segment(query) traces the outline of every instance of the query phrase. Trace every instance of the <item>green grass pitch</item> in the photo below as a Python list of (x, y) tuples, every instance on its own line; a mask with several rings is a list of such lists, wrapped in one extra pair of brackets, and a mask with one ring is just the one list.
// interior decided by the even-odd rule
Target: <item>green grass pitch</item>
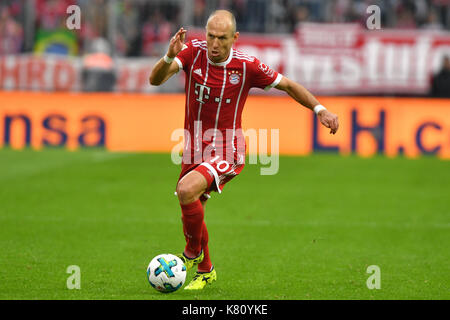
[[(450, 162), (431, 158), (412, 159), (375, 157), (367, 159), (357, 157), (319, 154), (306, 157), (281, 157), (279, 174), (271, 176), (260, 176), (260, 166), (248, 164), (241, 174), (227, 185), (221, 195), (214, 193), (206, 206), (206, 220), (209, 231), (211, 256), (218, 275), (218, 281), (201, 292), (193, 293), (182, 290), (169, 294), (162, 294), (151, 288), (146, 279), (146, 268), (150, 260), (159, 253), (178, 253), (184, 246), (179, 205), (173, 193), (180, 169), (171, 162), (169, 154), (110, 153), (100, 150), (71, 152), (61, 150), (33, 151), (14, 151), (0, 149), (0, 299), (278, 299), (450, 299)], [(81, 271), (81, 289), (69, 290), (66, 285), (69, 265), (78, 265)], [(377, 265), (380, 269), (381, 289), (368, 290), (366, 281), (372, 275), (366, 272), (369, 265)], [(194, 276), (191, 270), (186, 281)]]

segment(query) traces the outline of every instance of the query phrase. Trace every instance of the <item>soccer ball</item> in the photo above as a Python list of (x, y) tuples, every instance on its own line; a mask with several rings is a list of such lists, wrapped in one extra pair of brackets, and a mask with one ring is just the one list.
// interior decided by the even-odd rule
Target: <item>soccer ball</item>
[(184, 285), (186, 277), (186, 268), (184, 264), (181, 259), (176, 256), (172, 254), (160, 254), (152, 259), (148, 266), (147, 271), (147, 277), (149, 282), (152, 287), (161, 292), (166, 293), (174, 292)]

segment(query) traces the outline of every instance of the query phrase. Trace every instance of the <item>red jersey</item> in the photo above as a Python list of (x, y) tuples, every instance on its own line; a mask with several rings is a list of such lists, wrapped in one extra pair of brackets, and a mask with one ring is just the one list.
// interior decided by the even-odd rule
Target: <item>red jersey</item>
[(183, 157), (183, 162), (198, 163), (203, 162), (204, 156), (194, 159), (194, 155), (203, 152), (207, 148), (216, 152), (219, 148), (223, 151), (222, 155), (231, 150), (245, 155), (245, 140), (242, 133), (241, 120), (242, 111), (250, 89), (255, 87), (267, 90), (277, 85), (281, 80), (282, 76), (255, 58), (236, 50), (232, 49), (227, 60), (220, 63), (215, 63), (208, 58), (206, 41), (192, 40), (185, 44), (184, 48), (175, 59), (179, 66), (186, 74), (185, 88), (186, 92), (185, 113), (185, 147)]

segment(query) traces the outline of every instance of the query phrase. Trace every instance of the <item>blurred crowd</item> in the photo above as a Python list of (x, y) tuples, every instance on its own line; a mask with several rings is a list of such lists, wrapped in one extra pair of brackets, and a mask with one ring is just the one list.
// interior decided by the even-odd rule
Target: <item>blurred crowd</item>
[(209, 9), (207, 4), (213, 2), (217, 6), (232, 9), (236, 14), (238, 29), (251, 32), (294, 32), (298, 25), (303, 22), (336, 23), (358, 23), (365, 26), (368, 15), (366, 9), (371, 5), (376, 5), (380, 7), (383, 28), (404, 28), (450, 29), (450, 0), (444, 0), (274, 0), (270, 1), (258, 0), (225, 0), (219, 1), (195, 0), (196, 4), (195, 17), (194, 21), (196, 25), (203, 25)]
[[(111, 52), (118, 56), (141, 56), (156, 55), (160, 53), (162, 44), (165, 44), (180, 23), (179, 14), (182, 1), (146, 0), (0, 0), (0, 54), (10, 54), (35, 51), (41, 47), (36, 43), (42, 39), (58, 33), (58, 39), (65, 38), (63, 42), (69, 42), (70, 38), (74, 38), (76, 48), (75, 53), (81, 54), (89, 49), (91, 42), (99, 38), (107, 39), (111, 47)], [(71, 5), (78, 5), (81, 10), (81, 29), (69, 31), (66, 25), (67, 18), (71, 15), (66, 10)]]
[[(203, 27), (210, 12), (219, 8), (231, 9), (235, 14), (239, 31), (267, 33), (292, 33), (301, 22), (354, 22), (364, 24), (368, 15), (366, 11), (367, 7), (374, 4), (380, 6), (382, 28), (399, 28), (443, 29), (450, 30), (450, 0), (268, 0), (89, 0), (1, 0), (0, 5), (0, 54), (10, 54), (40, 50), (45, 46), (45, 40), (55, 32), (60, 32), (59, 38), (63, 37), (68, 44), (68, 49), (49, 48), (57, 53), (80, 54), (86, 51), (92, 41), (99, 38), (107, 39), (115, 56), (159, 56), (164, 49), (169, 39), (180, 25)], [(69, 33), (65, 27), (66, 20), (68, 16), (67, 7), (74, 3), (82, 9), (81, 30)]]

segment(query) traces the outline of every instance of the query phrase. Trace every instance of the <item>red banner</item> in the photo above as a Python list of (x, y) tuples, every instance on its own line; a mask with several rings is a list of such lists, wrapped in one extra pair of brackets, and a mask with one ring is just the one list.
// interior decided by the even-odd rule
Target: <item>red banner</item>
[[(262, 40), (260, 35), (241, 34), (235, 47), (240, 50), (257, 57), (272, 68), (282, 73), (287, 77), (300, 83), (316, 94), (329, 95), (360, 94), (427, 94), (430, 89), (432, 75), (440, 70), (443, 57), (450, 54), (450, 32), (393, 30), (367, 30), (355, 24), (326, 24), (306, 23), (299, 27), (294, 36), (279, 35), (265, 36)], [(197, 30), (188, 34), (190, 38), (205, 38), (204, 30)]]
[[(353, 24), (314, 24), (308, 23), (301, 26), (294, 35), (277, 35), (241, 34), (235, 48), (258, 58), (273, 69), (302, 84), (315, 94), (324, 95), (365, 94), (428, 94), (432, 75), (440, 70), (443, 57), (450, 54), (450, 32), (422, 31), (376, 30), (370, 31)], [(57, 91), (81, 91), (81, 59), (52, 56), (39, 56), (19, 55), (17, 56), (0, 56), (0, 89), (7, 90)], [(156, 87), (148, 85), (148, 77), (157, 58), (119, 58), (114, 60), (117, 79), (114, 89), (117, 92), (139, 92), (143, 93), (162, 92), (182, 92), (184, 84), (183, 76), (175, 76), (162, 86)], [(189, 29), (187, 34), (189, 39), (196, 38), (205, 39), (205, 29)], [(254, 93), (264, 93), (256, 89)], [(278, 91), (270, 90), (272, 94)]]

